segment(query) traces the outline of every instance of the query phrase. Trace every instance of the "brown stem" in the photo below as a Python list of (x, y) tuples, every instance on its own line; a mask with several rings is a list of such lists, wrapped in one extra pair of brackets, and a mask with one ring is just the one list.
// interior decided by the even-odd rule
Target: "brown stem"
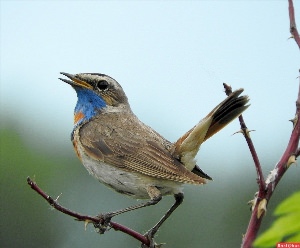
[[(259, 193), (256, 203), (254, 207), (246, 233), (243, 239), (242, 248), (250, 248), (256, 237), (263, 218), (265, 212), (264, 210), (260, 216), (257, 215), (258, 211), (262, 211), (260, 207), (260, 202), (265, 199), (267, 204), (268, 203), (277, 185), (282, 177), (290, 166), (289, 162), (290, 156), (295, 156), (295, 157), (299, 156), (299, 149), (298, 149), (300, 134), (300, 122), (298, 118), (300, 117), (300, 104), (296, 104), (296, 116), (293, 130), (289, 141), (287, 147), (280, 160), (277, 164), (274, 169), (271, 173), (268, 182), (264, 191)], [(298, 98), (296, 103), (300, 103), (300, 98)]]
[[(250, 152), (252, 156), (257, 173), (257, 180), (259, 187), (260, 191), (263, 191), (265, 188), (265, 182), (261, 167), (258, 156), (251, 138), (249, 134), (250, 132), (247, 127), (245, 123), (244, 119), (242, 115), (240, 115), (239, 118), (239, 120), (242, 132), (248, 145)], [(226, 95), (228, 95), (232, 93), (232, 87), (225, 83), (223, 83)]]
[[(83, 215), (81, 214), (68, 209), (62, 206), (55, 200), (50, 196), (45, 193), (37, 184), (28, 177), (27, 179), (27, 183), (29, 184), (31, 188), (44, 198), (52, 207), (61, 212), (76, 218), (76, 220), (85, 222), (92, 223), (95, 225), (103, 224), (103, 219), (100, 219), (102, 218), (98, 216), (92, 217), (94, 216)], [(115, 222), (110, 221), (109, 223), (110, 227), (117, 231), (120, 231), (127, 234), (136, 239), (147, 246), (151, 245), (149, 241), (146, 237), (139, 233), (127, 227)]]
[[(287, 147), (281, 158), (274, 168), (270, 173), (266, 181), (264, 190), (261, 184), (260, 186), (257, 198), (253, 202), (253, 209), (246, 233), (243, 239), (242, 248), (251, 248), (256, 237), (266, 210), (266, 207), (277, 185), (291, 164), (300, 154), (299, 144), (300, 132), (300, 120), (299, 122), (300, 114), (300, 81), (299, 86), (298, 95), (296, 103), (296, 112), (295, 117), (293, 120), (293, 130), (290, 137)], [(289, 4), (290, 31), (298, 46), (300, 49), (300, 40), (295, 21), (294, 9), (292, 0), (288, 0)]]
[(289, 6), (288, 8), (290, 21), (290, 32), (295, 41), (299, 48), (300, 48), (300, 37), (298, 31), (296, 27), (295, 16), (293, 2), (292, 0), (288, 0)]
[[(255, 150), (253, 143), (249, 135), (249, 132), (242, 116), (239, 117), (241, 128), (248, 145), (250, 151), (253, 158), (258, 177), (259, 191), (253, 202), (251, 218), (250, 219), (246, 233), (244, 236), (241, 248), (251, 248), (256, 237), (266, 210), (266, 207), (277, 185), (281, 179), (284, 174), (290, 166), (293, 161), (300, 155), (299, 141), (300, 137), (300, 120), (299, 122), (300, 114), (300, 81), (298, 95), (296, 103), (296, 112), (295, 117), (293, 120), (293, 129), (286, 149), (281, 158), (269, 175), (265, 182), (262, 172), (258, 157)], [(227, 95), (231, 93), (231, 87), (224, 83), (225, 91)]]

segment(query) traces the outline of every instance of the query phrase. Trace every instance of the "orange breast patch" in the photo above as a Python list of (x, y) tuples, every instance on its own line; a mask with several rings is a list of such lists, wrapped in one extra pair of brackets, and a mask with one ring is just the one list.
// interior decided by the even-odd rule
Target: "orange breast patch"
[(85, 116), (82, 112), (78, 112), (74, 114), (74, 124), (78, 123), (79, 121), (85, 117)]

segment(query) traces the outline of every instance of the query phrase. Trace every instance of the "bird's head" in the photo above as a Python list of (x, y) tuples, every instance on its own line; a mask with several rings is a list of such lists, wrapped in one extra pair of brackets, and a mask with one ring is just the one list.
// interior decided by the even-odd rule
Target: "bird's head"
[(61, 74), (67, 77), (68, 79), (61, 78), (59, 79), (71, 85), (75, 90), (77, 94), (78, 100), (75, 108), (74, 115), (74, 122), (75, 126), (89, 120), (99, 112), (103, 109), (107, 107), (129, 107), (128, 100), (121, 86), (117, 81), (110, 77), (104, 74), (94, 73), (82, 73), (73, 75), (68, 73), (61, 72)]

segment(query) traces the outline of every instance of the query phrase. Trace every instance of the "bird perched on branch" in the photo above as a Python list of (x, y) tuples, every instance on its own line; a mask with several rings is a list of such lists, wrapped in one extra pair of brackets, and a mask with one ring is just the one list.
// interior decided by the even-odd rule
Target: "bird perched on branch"
[(82, 73), (73, 75), (61, 72), (69, 79), (59, 78), (69, 84), (75, 89), (78, 99), (74, 113), (74, 127), (71, 137), (76, 154), (90, 174), (104, 184), (120, 193), (139, 199), (149, 199), (143, 203), (123, 209), (102, 215), (108, 222), (113, 216), (144, 207), (157, 204), (164, 195), (174, 195), (176, 201), (155, 226), (148, 231), (147, 236), (152, 243), (153, 237), (162, 224), (182, 202), (184, 197), (181, 186), (186, 183), (190, 184), (201, 185), (211, 178), (201, 170), (194, 160), (201, 144), (237, 117), (247, 108), (248, 96), (240, 96), (244, 89), (236, 90), (217, 106), (203, 119), (174, 143), (169, 141), (138, 119), (131, 109), (127, 98), (120, 84), (114, 79), (104, 74), (94, 73)]

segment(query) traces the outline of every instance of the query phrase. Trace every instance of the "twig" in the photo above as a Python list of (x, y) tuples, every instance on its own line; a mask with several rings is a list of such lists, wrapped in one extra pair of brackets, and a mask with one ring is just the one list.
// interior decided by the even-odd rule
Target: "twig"
[(290, 26), (290, 32), (295, 41), (299, 48), (300, 48), (300, 37), (298, 31), (296, 27), (295, 17), (294, 10), (293, 2), (292, 0), (288, 0), (289, 4), (288, 11), (289, 9)]
[[(242, 115), (240, 115), (239, 117), (240, 127), (241, 125), (241, 130), (244, 136), (247, 143), (254, 162), (257, 173), (257, 180), (259, 187), (260, 191), (264, 191), (265, 187), (265, 182), (261, 167), (258, 156), (255, 149), (253, 142), (249, 134), (250, 132), (245, 123), (244, 119)], [(223, 83), (226, 95), (228, 95), (232, 93), (232, 87), (225, 83)]]
[[(86, 223), (91, 223), (95, 225), (93, 226), (98, 226), (104, 224), (102, 219), (98, 216), (92, 217), (94, 216), (85, 215), (75, 212), (66, 208), (62, 206), (55, 200), (50, 196), (45, 193), (37, 184), (28, 177), (27, 178), (27, 182), (34, 191), (35, 191), (45, 199), (52, 207), (61, 212), (76, 218), (76, 220), (80, 221), (84, 221)], [(110, 221), (109, 224), (110, 227), (117, 231), (120, 231), (127, 234), (136, 239), (147, 246), (151, 245), (149, 241), (146, 237), (139, 233), (127, 227), (115, 222)]]

